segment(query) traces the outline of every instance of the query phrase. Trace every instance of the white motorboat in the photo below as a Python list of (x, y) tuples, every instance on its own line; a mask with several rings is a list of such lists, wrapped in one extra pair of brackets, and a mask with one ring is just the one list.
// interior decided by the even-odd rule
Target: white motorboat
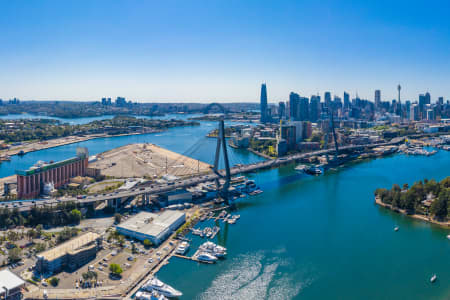
[(207, 252), (199, 252), (196, 257), (197, 259), (197, 260), (205, 262), (214, 262), (218, 260), (219, 259), (215, 256)]
[(394, 229), (394, 231), (398, 231), (399, 229), (399, 227), (397, 225)]
[(181, 292), (166, 284), (159, 280), (155, 277), (152, 278), (141, 288), (146, 291), (151, 292), (155, 291), (165, 296), (170, 298), (177, 297), (181, 297), (182, 293)]
[(437, 275), (435, 274), (430, 278), (430, 282), (433, 283), (437, 280)]
[(141, 291), (138, 291), (135, 296), (135, 299), (140, 300), (167, 300), (168, 298), (161, 294), (159, 294), (155, 292), (149, 293)]
[(184, 255), (187, 251), (188, 250), (190, 245), (189, 244), (188, 242), (184, 241), (182, 242), (181, 242), (179, 246), (177, 248), (175, 252), (176, 252), (176, 254)]
[(227, 249), (224, 247), (217, 245), (214, 243), (210, 241), (203, 243), (199, 248), (201, 251), (209, 253), (217, 257), (223, 257), (227, 254), (226, 251)]
[(447, 239), (449, 239), (450, 241), (450, 233), (448, 236), (447, 234)]

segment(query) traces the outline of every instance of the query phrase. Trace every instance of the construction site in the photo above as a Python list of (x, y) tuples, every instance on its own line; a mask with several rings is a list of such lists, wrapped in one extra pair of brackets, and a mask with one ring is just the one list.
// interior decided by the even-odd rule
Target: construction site
[(195, 159), (176, 153), (153, 144), (131, 144), (114, 149), (99, 154), (94, 157), (90, 158), (88, 169), (93, 169), (105, 176), (117, 178), (144, 177), (157, 178), (166, 175), (170, 175), (180, 177), (189, 176), (201, 173), (210, 172), (212, 167), (211, 165)]

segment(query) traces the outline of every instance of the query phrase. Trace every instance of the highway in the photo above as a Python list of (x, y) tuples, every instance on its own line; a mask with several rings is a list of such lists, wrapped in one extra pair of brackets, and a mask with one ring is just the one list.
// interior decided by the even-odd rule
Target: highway
[[(121, 199), (133, 197), (141, 195), (151, 195), (164, 193), (179, 188), (184, 188), (207, 182), (213, 181), (219, 177), (216, 173), (211, 173), (174, 181), (161, 184), (154, 184), (147, 187), (136, 188), (124, 191), (118, 191), (109, 193), (85, 196), (81, 199), (78, 197), (71, 197), (47, 199), (6, 202), (0, 203), (0, 207), (16, 208), (20, 211), (28, 211), (34, 206), (53, 206), (59, 203), (71, 201), (86, 205), (97, 202), (117, 199)], [(258, 170), (272, 168), (291, 163), (297, 160), (313, 156), (329, 154), (335, 152), (334, 148), (311, 152), (294, 154), (274, 159), (266, 160), (251, 164), (243, 165), (238, 165), (230, 168), (231, 175), (241, 174), (258, 171)], [(340, 147), (340, 150), (352, 150), (366, 148), (372, 148), (397, 144), (404, 140), (404, 137), (394, 139), (390, 142), (386, 143), (346, 146)], [(219, 170), (220, 174), (224, 174), (224, 170)]]

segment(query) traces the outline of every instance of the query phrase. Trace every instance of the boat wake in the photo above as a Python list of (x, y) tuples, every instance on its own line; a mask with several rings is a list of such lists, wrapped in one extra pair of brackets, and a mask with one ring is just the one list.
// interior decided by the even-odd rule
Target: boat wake
[(203, 300), (216, 299), (291, 299), (297, 295), (304, 288), (311, 284), (312, 280), (308, 278), (304, 280), (302, 274), (284, 271), (292, 265), (286, 259), (275, 257), (259, 252), (251, 255), (243, 255), (234, 259), (231, 268), (227, 270), (213, 281), (210, 286), (199, 298)]

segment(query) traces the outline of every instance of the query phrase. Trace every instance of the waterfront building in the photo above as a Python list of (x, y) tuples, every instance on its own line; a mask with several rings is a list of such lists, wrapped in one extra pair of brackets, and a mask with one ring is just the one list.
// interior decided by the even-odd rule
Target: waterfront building
[(99, 234), (92, 232), (87, 232), (58, 246), (38, 254), (36, 264), (36, 270), (41, 273), (45, 273), (48, 272), (53, 274), (66, 269), (72, 271), (86, 264), (96, 257), (96, 253), (102, 248), (102, 238)]
[(159, 200), (160, 204), (165, 204), (163, 205), (168, 206), (174, 204), (181, 204), (187, 202), (192, 202), (193, 194), (185, 189), (174, 189), (176, 190), (169, 191), (160, 195), (159, 196)]
[(53, 183), (54, 187), (57, 188), (68, 183), (72, 177), (85, 175), (88, 164), (88, 152), (86, 148), (77, 147), (77, 153), (76, 157), (61, 161), (48, 163), (39, 162), (34, 166), (27, 170), (16, 170), (17, 184), (17, 190), (18, 198), (20, 199), (37, 197), (42, 193), (44, 185), (48, 183)]
[(146, 239), (150, 240), (154, 245), (158, 245), (168, 238), (171, 234), (185, 222), (185, 213), (171, 210), (166, 210), (160, 214), (156, 214), (147, 212), (141, 212), (122, 223), (116, 226), (116, 230), (121, 234), (142, 241)]
[(287, 149), (290, 150), (295, 149), (296, 143), (297, 142), (296, 127), (294, 124), (283, 124), (280, 129), (281, 133), (281, 134), (280, 138), (286, 141)]
[(260, 121), (261, 123), (265, 123), (269, 121), (268, 119), (268, 115), (267, 96), (267, 92), (266, 85), (264, 82), (261, 86), (260, 104), (260, 108), (261, 114)]
[(287, 143), (285, 139), (279, 139), (277, 143), (277, 154), (278, 156), (282, 156), (286, 154), (288, 150)]
[(5, 270), (0, 271), (0, 299), (22, 299), (22, 290), (25, 286), (25, 281), (18, 276), (7, 269), (3, 269)]

